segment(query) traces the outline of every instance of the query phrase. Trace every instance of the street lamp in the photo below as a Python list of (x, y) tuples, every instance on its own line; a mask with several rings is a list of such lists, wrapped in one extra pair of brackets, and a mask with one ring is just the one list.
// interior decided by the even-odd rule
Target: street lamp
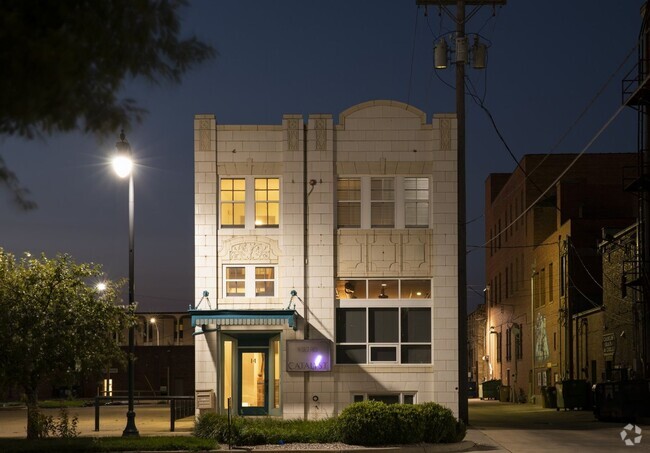
[(150, 319), (150, 323), (155, 326), (156, 332), (156, 345), (158, 346), (160, 345), (159, 340), (159, 329), (157, 323), (157, 321), (155, 317), (153, 317)]
[[(131, 148), (122, 129), (120, 136), (120, 141), (116, 142), (116, 154), (112, 161), (115, 172), (121, 178), (129, 177), (129, 269), (128, 288), (129, 306), (131, 307), (135, 304), (134, 297), (134, 200), (133, 165)], [(133, 362), (135, 350), (134, 343), (135, 325), (129, 326), (128, 341), (128, 401), (127, 424), (123, 432), (123, 437), (131, 437), (140, 436), (135, 423), (134, 398), (134, 366)]]

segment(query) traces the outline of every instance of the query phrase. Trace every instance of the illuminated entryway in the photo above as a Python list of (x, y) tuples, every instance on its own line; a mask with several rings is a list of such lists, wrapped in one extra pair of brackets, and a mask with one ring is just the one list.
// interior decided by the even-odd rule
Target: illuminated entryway
[(228, 334), (222, 333), (221, 340), (223, 359), (220, 370), (224, 405), (224, 409), (228, 409), (228, 402), (230, 398), (232, 408), (240, 415), (280, 415), (280, 336), (277, 332), (255, 334), (228, 332)]
[(240, 385), (239, 389), (240, 413), (243, 415), (266, 415), (268, 412), (267, 402), (268, 386), (268, 355), (266, 351), (259, 350), (255, 351), (250, 351), (240, 350), (239, 357), (239, 367)]

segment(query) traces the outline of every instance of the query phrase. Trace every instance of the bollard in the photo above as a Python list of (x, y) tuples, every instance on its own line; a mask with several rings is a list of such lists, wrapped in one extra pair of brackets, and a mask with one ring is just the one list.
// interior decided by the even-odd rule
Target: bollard
[(97, 397), (95, 397), (95, 431), (99, 431), (99, 398)]

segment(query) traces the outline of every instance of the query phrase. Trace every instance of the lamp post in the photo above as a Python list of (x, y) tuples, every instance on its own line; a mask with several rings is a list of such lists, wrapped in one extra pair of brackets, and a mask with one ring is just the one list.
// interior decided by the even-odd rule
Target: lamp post
[(156, 345), (158, 346), (160, 345), (159, 340), (159, 329), (157, 323), (157, 319), (154, 317), (153, 316), (150, 320), (150, 324), (154, 325), (156, 330)]
[[(113, 166), (115, 171), (120, 178), (129, 177), (129, 269), (128, 288), (129, 306), (131, 307), (135, 304), (134, 297), (134, 189), (133, 174), (132, 170), (133, 166), (131, 149), (123, 130), (120, 135), (120, 140), (116, 144), (116, 155), (113, 160)], [(135, 326), (130, 325), (128, 335), (128, 400), (127, 423), (123, 433), (123, 437), (135, 437), (140, 435), (135, 424), (134, 397), (134, 340)]]

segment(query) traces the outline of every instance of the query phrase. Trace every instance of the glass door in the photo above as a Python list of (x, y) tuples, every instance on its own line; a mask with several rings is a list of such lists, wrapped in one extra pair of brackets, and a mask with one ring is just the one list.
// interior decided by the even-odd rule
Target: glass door
[(264, 415), (268, 414), (268, 355), (267, 350), (240, 350), (239, 359), (240, 368), (239, 373), (240, 382), (239, 389), (239, 413), (242, 415)]

